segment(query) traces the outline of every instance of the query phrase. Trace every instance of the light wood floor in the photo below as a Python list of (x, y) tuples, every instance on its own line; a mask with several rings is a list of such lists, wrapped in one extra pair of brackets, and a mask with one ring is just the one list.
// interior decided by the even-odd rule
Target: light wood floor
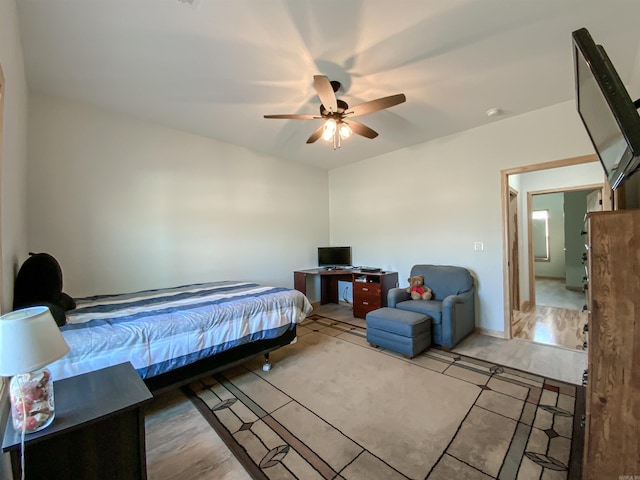
[(568, 289), (567, 290), (564, 279), (536, 278), (535, 285), (535, 292), (536, 306), (527, 310), (513, 312), (512, 323), (512, 337), (558, 347), (580, 350), (584, 350), (584, 343), (587, 336), (583, 329), (588, 320), (588, 313), (582, 310), (586, 302), (585, 293)]
[(148, 480), (251, 480), (250, 476), (220, 438), (204, 419), (188, 398), (179, 389), (157, 396), (145, 411), (147, 474)]
[(513, 311), (512, 337), (565, 348), (582, 350), (586, 335), (583, 330), (588, 318), (588, 312), (538, 305), (527, 311)]
[[(248, 480), (249, 476), (215, 432), (203, 419), (195, 407), (179, 389), (156, 397), (145, 411), (146, 440), (148, 479), (153, 480), (187, 480), (206, 479), (229, 480)], [(507, 340), (473, 333), (452, 351), (576, 384), (580, 384), (582, 372), (586, 366), (586, 353), (580, 351), (554, 347), (517, 339)], [(341, 305), (325, 305), (316, 309), (314, 313), (360, 325), (364, 324), (364, 320), (353, 318), (350, 307)]]

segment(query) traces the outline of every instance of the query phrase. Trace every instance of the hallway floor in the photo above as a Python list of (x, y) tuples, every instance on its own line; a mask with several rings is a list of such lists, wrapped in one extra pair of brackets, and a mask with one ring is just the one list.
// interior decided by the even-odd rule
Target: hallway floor
[(588, 313), (581, 311), (539, 305), (528, 311), (514, 311), (512, 327), (512, 337), (567, 349), (583, 350), (583, 344), (586, 339), (586, 335), (583, 330), (588, 318)]
[(574, 310), (581, 310), (586, 302), (585, 296), (584, 292), (567, 289), (564, 279), (535, 278), (535, 287), (536, 305), (541, 306), (553, 307)]
[(513, 311), (512, 335), (514, 338), (526, 340), (548, 345), (576, 350), (583, 350), (583, 346), (586, 336), (583, 329), (588, 319), (588, 313), (583, 310), (586, 300), (584, 292), (565, 289), (565, 281), (560, 279), (536, 278), (535, 293), (536, 306), (526, 311)]

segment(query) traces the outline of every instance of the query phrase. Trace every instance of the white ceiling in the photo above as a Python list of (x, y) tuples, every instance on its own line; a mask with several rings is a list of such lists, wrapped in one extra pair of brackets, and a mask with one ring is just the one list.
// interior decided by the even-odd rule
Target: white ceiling
[[(286, 159), (330, 169), (574, 98), (571, 31), (587, 26), (597, 43), (603, 44), (624, 82), (628, 84), (634, 76), (640, 38), (640, 2), (631, 0), (256, 0), (17, 0), (27, 78), (31, 90), (85, 102)], [(319, 112), (312, 76), (321, 73), (344, 84), (337, 96), (351, 105), (398, 93), (406, 93), (407, 103), (357, 118), (381, 134), (374, 140), (353, 136), (336, 151), (322, 140), (308, 146), (305, 142), (321, 120), (266, 120), (264, 114)], [(489, 118), (484, 112), (491, 108), (501, 108), (503, 115)]]

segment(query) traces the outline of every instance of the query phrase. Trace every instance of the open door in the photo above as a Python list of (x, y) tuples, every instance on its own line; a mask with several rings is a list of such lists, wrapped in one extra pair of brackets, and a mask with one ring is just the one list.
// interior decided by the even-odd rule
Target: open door
[(513, 310), (520, 310), (520, 293), (519, 270), (518, 227), (518, 192), (510, 186), (509, 191), (508, 218), (508, 228), (509, 260), (510, 295), (511, 315), (513, 315)]

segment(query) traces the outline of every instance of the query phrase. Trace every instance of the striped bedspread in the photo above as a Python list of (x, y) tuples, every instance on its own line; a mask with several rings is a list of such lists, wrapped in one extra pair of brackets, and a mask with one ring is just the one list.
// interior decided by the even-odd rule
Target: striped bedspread
[(67, 355), (49, 366), (54, 379), (62, 379), (127, 361), (131, 362), (142, 378), (148, 378), (191, 363), (239, 345), (280, 336), (295, 323), (302, 322), (312, 309), (308, 299), (296, 290), (272, 287), (252, 283), (227, 281), (183, 286), (172, 288), (114, 295), (105, 295), (76, 299), (76, 309), (67, 313), (68, 323), (60, 329), (71, 350)]

